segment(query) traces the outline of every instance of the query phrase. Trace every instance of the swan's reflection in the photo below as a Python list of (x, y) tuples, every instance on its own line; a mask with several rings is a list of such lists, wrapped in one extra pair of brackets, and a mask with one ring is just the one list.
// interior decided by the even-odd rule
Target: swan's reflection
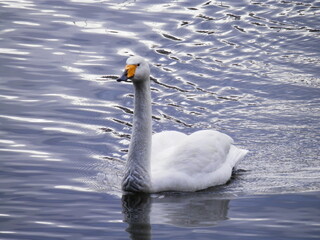
[(219, 222), (227, 219), (229, 199), (218, 199), (214, 193), (204, 192), (199, 192), (195, 193), (170, 193), (153, 195), (143, 194), (127, 194), (122, 196), (122, 202), (124, 217), (129, 226), (127, 230), (130, 234), (132, 239), (151, 239), (151, 224), (166, 224), (183, 227), (196, 227), (213, 226)]
[(122, 196), (122, 204), (124, 216), (124, 221), (128, 223), (129, 227), (127, 229), (131, 236), (131, 239), (136, 240), (140, 239), (143, 240), (149, 240), (151, 235), (150, 214), (151, 200), (150, 195), (146, 194), (135, 194), (126, 194)]

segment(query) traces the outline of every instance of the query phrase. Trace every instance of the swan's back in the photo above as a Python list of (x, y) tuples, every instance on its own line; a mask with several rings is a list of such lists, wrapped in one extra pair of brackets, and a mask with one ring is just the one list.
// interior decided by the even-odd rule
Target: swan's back
[(236, 166), (237, 162), (243, 158), (247, 152), (232, 145), (233, 139), (227, 135), (216, 131), (208, 130), (202, 130), (189, 135), (177, 132), (164, 132), (154, 135), (152, 139), (153, 143), (151, 159), (151, 183), (153, 192), (168, 191), (195, 191), (226, 183), (231, 178), (232, 169)]
[(183, 141), (187, 138), (187, 135), (183, 133), (175, 131), (162, 131), (164, 132), (157, 133), (152, 136), (152, 148), (151, 152), (155, 154), (154, 155), (155, 157), (156, 153), (158, 154), (163, 151), (165, 151), (169, 148), (176, 145), (177, 143), (181, 143)]

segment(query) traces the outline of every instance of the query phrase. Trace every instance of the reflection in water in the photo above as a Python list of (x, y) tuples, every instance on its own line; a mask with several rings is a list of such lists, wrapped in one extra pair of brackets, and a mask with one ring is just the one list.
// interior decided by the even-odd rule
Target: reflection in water
[(151, 224), (168, 224), (173, 226), (186, 227), (203, 227), (214, 226), (219, 222), (227, 219), (228, 208), (230, 200), (216, 198), (213, 194), (206, 192), (199, 192), (195, 193), (167, 193), (158, 195), (138, 194), (129, 194), (123, 195), (122, 200), (124, 219), (129, 225), (127, 229), (132, 239), (151, 239)]
[(146, 240), (150, 239), (151, 231), (150, 218), (150, 214), (151, 200), (150, 195), (141, 193), (142, 194), (131, 194), (129, 193), (122, 196), (122, 202), (124, 217), (124, 221), (130, 225), (126, 230), (130, 233), (131, 239), (136, 240), (140, 239), (142, 240)]
[(214, 195), (207, 192), (198, 192), (194, 193), (181, 193), (171, 194), (157, 198), (153, 202), (151, 212), (151, 223), (164, 223), (176, 226), (185, 227), (204, 227), (216, 225), (219, 222), (227, 219), (228, 208), (229, 200), (223, 199), (217, 199)]

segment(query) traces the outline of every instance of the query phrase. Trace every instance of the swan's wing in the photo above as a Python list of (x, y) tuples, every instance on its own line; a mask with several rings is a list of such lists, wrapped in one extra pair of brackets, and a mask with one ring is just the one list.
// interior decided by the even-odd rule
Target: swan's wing
[(155, 156), (159, 154), (163, 151), (167, 151), (165, 150), (171, 147), (174, 146), (175, 146), (179, 143), (180, 143), (188, 136), (185, 134), (180, 132), (174, 131), (162, 131), (164, 132), (157, 133), (152, 136), (152, 145), (151, 156)]
[(186, 137), (180, 142), (176, 142), (165, 150), (155, 156), (153, 154), (153, 160), (151, 166), (152, 186), (155, 191), (165, 191), (169, 190), (188, 191), (194, 191), (207, 188), (211, 186), (220, 185), (228, 181), (231, 175), (232, 169), (239, 158), (244, 156), (246, 152), (241, 151), (237, 148), (232, 146), (233, 141), (232, 138), (220, 132), (208, 130), (202, 130), (194, 133)]
[(245, 156), (248, 152), (248, 151), (249, 150), (241, 149), (233, 145), (231, 145), (226, 161), (231, 167), (236, 169), (236, 168), (238, 164)]
[(182, 171), (189, 175), (207, 172), (211, 172), (218, 168), (222, 164), (224, 163), (227, 157), (231, 144), (233, 141), (230, 137), (222, 133), (216, 131), (208, 130), (201, 130), (203, 131), (198, 131), (188, 136), (181, 142), (177, 142), (172, 145), (170, 149), (163, 154), (163, 159), (166, 163), (166, 168), (170, 168), (175, 169), (178, 171)]

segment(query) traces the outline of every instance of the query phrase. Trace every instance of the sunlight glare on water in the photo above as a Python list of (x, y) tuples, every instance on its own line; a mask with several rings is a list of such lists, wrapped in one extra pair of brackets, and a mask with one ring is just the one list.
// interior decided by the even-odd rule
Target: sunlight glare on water
[[(0, 3), (1, 22), (0, 39), (0, 158), (1, 170), (0, 239), (105, 239), (110, 236), (114, 239), (210, 239), (214, 238), (233, 239), (314, 239), (319, 237), (319, 202), (320, 180), (319, 173), (320, 59), (319, 41), (320, 37), (320, 3), (314, 0), (300, 1), (171, 1), (109, 1), (65, 0), (59, 1), (5, 0)], [(237, 145), (250, 151), (246, 158), (239, 165), (240, 170), (228, 184), (195, 193), (162, 193), (151, 195), (122, 196), (120, 185), (132, 128), (133, 92), (131, 84), (119, 84), (115, 80), (123, 70), (127, 56), (139, 54), (150, 62), (153, 112), (153, 131), (176, 130), (188, 134), (201, 129), (215, 129), (233, 137)]]

